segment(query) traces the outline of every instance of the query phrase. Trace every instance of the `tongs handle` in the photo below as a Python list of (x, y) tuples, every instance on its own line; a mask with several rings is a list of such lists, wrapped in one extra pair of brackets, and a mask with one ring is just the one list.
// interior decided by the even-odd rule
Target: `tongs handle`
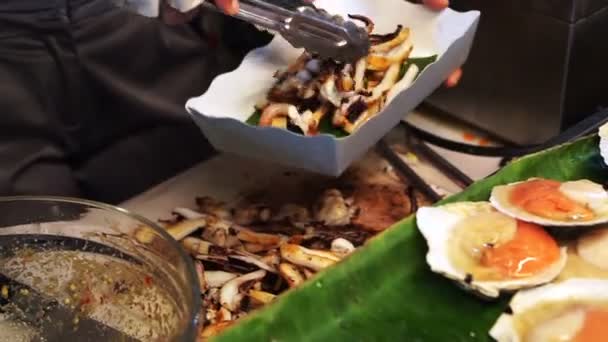
[[(327, 57), (342, 61), (352, 62), (366, 55), (369, 49), (369, 39), (365, 30), (351, 21), (345, 21), (342, 17), (329, 15), (326, 11), (315, 8), (312, 4), (301, 1), (267, 0), (241, 0), (238, 13), (233, 16), (268, 30), (278, 32), (296, 48), (304, 48), (309, 51)], [(209, 0), (202, 2), (204, 7), (218, 11), (217, 7)]]
[[(280, 32), (282, 31), (286, 21), (292, 13), (278, 6), (271, 5), (262, 1), (255, 0), (239, 1), (239, 11), (232, 16), (269, 30)], [(202, 2), (202, 6), (211, 10), (218, 11), (217, 7), (212, 1), (208, 0)]]

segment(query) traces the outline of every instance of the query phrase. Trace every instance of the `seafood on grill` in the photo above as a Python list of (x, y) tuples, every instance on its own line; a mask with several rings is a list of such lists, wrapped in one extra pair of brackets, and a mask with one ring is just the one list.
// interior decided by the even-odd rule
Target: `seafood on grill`
[[(330, 125), (346, 134), (351, 134), (379, 112), (401, 91), (409, 88), (421, 70), (415, 63), (407, 63), (413, 49), (411, 29), (399, 25), (394, 32), (382, 35), (370, 34), (372, 44), (368, 55), (353, 63), (343, 63), (328, 59), (323, 59), (318, 56), (305, 52), (293, 63), (284, 70), (275, 73), (276, 82), (267, 95), (266, 100), (256, 105), (259, 116), (258, 125), (275, 127), (285, 129), (308, 136), (320, 134), (322, 120), (326, 120)], [(352, 19), (360, 21), (367, 27), (368, 32), (372, 32), (374, 26), (371, 20), (362, 16), (350, 15)]]
[[(290, 203), (274, 208), (263, 204), (245, 203), (231, 208), (224, 204), (209, 206), (210, 198), (197, 199), (198, 209), (174, 208), (172, 219), (161, 221), (167, 232), (180, 242), (184, 248), (195, 260), (205, 310), (199, 337), (203, 340), (220, 332), (236, 320), (253, 310), (270, 303), (283, 292), (301, 285), (320, 271), (337, 263), (347, 257), (382, 229), (356, 223), (360, 212), (353, 197), (346, 197), (340, 190), (333, 188), (322, 192), (318, 199), (306, 206)], [(135, 235), (143, 243), (151, 243), (150, 236), (143, 232)], [(377, 223), (389, 225), (385, 214), (380, 214), (383, 218)]]
[(220, 332), (234, 321), (255, 309), (271, 302), (284, 291), (297, 287), (320, 271), (342, 260), (374, 234), (351, 224), (356, 212), (352, 199), (346, 197), (337, 189), (329, 189), (321, 194), (317, 200), (308, 207), (292, 203), (286, 204), (274, 209), (262, 204), (247, 203), (233, 208), (208, 198), (197, 198), (198, 209), (174, 208), (172, 219), (164, 221), (166, 231), (180, 242), (186, 251), (194, 258), (204, 304), (203, 326), (199, 336), (204, 339)]
[[(158, 222), (178, 241), (194, 260), (203, 301), (199, 339), (204, 340), (219, 333), (247, 314), (274, 301), (285, 292), (300, 286), (315, 276), (320, 271), (337, 264), (352, 254), (378, 233), (409, 215), (418, 207), (430, 204), (423, 195), (398, 175), (388, 162), (375, 152), (370, 152), (338, 178), (325, 178), (297, 172), (286, 172), (274, 175), (265, 184), (257, 184), (225, 202), (209, 197), (197, 197), (191, 207), (178, 207)], [(142, 245), (154, 243), (154, 233), (144, 227), (135, 233), (135, 237)]]

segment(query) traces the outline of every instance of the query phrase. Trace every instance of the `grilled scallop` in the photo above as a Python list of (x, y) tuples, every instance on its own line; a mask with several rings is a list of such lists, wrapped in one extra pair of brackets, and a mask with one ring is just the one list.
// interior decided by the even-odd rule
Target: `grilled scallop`
[(501, 186), (496, 186), (492, 191), (490, 201), (494, 207), (505, 214), (517, 219), (546, 226), (590, 226), (608, 222), (608, 193), (601, 185), (588, 180), (582, 180), (563, 182), (547, 179), (534, 178), (523, 182), (519, 182)]
[(490, 298), (497, 298), (501, 291), (511, 291), (547, 283), (556, 278), (566, 263), (566, 248), (561, 247), (541, 226), (514, 219), (495, 210), (489, 202), (460, 202), (437, 207), (424, 207), (419, 210), (417, 216), (418, 227), (427, 242), (429, 250), (426, 258), (431, 270), (457, 282), (465, 288)]
[(608, 336), (608, 280), (586, 279), (573, 279), (557, 284), (551, 284), (532, 289), (521, 291), (513, 297), (508, 312), (502, 314), (490, 331), (490, 335), (499, 342), (544, 342), (557, 341), (580, 342), (596, 342), (605, 341)]
[(571, 243), (568, 248), (568, 260), (564, 269), (556, 280), (561, 281), (573, 278), (585, 278), (604, 279), (608, 280), (608, 227), (605, 227), (587, 232), (583, 235)]

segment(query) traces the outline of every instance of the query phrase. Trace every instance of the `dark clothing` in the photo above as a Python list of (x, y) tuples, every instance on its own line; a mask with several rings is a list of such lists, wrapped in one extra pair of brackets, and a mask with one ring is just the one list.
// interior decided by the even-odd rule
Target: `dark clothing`
[(35, 194), (76, 196), (113, 203), (121, 201), (162, 181), (209, 156), (211, 148), (184, 109), (186, 99), (203, 93), (215, 75), (236, 66), (236, 61), (228, 61), (217, 54), (191, 25), (169, 27), (156, 19), (146, 18), (115, 7), (107, 0), (2, 0), (0, 4), (0, 142), (0, 195)]

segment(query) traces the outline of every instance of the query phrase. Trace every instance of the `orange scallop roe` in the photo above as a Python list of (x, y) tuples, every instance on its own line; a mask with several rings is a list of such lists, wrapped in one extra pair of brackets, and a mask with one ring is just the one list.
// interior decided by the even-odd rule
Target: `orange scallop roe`
[(608, 311), (595, 309), (591, 309), (586, 312), (585, 319), (582, 327), (575, 337), (573, 342), (606, 342), (608, 339)]
[(492, 268), (498, 271), (504, 279), (522, 278), (531, 276), (545, 269), (550, 265), (558, 260), (560, 256), (560, 250), (557, 243), (541, 226), (534, 224), (521, 221), (517, 221), (517, 229), (512, 240), (497, 246), (491, 246), (485, 249), (481, 258), (481, 264), (486, 267)]
[(584, 221), (594, 219), (594, 213), (587, 207), (569, 198), (559, 190), (561, 183), (553, 180), (538, 179), (525, 182), (515, 185), (510, 195), (510, 202), (532, 214), (546, 218), (562, 221), (573, 221), (571, 220)]

